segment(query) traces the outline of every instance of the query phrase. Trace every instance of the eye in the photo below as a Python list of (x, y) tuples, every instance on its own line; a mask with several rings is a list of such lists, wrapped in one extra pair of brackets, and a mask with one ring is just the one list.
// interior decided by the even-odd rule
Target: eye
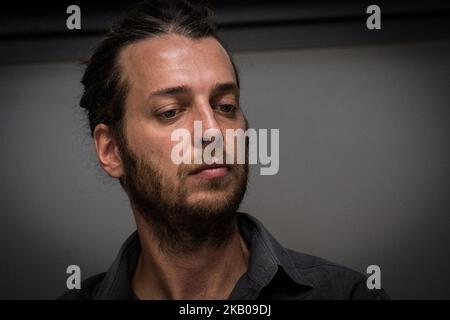
[(160, 114), (160, 117), (167, 120), (169, 119), (173, 119), (178, 113), (180, 111), (176, 109), (173, 109), (166, 111)]
[(231, 104), (222, 104), (217, 107), (218, 110), (219, 108), (219, 111), (226, 113), (231, 113), (235, 111), (237, 107)]

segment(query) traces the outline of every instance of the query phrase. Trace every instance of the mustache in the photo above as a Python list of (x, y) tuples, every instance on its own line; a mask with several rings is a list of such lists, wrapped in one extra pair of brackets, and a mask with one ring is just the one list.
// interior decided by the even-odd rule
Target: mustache
[[(178, 164), (177, 175), (180, 177), (195, 174), (205, 169), (217, 167), (226, 167), (230, 171), (236, 167), (247, 167), (249, 163), (249, 137), (245, 135), (244, 150), (244, 158), (243, 162), (239, 147), (237, 147), (240, 144), (235, 142), (230, 146), (227, 142), (224, 141), (220, 152), (219, 150), (214, 150), (213, 154), (210, 154), (212, 161), (208, 164), (204, 163), (203, 157), (205, 149), (211, 142), (203, 141), (201, 151), (197, 150), (191, 156), (190, 163), (183, 163)], [(193, 158), (197, 159), (196, 156), (196, 152), (202, 155), (200, 164), (198, 163), (194, 164)], [(248, 130), (248, 121), (244, 116), (245, 122), (245, 130)], [(229, 159), (233, 159), (230, 162)], [(229, 150), (231, 146), (231, 150)]]
[(246, 166), (248, 162), (248, 148), (246, 148), (245, 157), (245, 164), (238, 164), (236, 154), (234, 157), (234, 163), (226, 163), (226, 159), (228, 159), (228, 152), (224, 149), (222, 154), (222, 158), (221, 164), (217, 157), (213, 156), (214, 161), (210, 164), (203, 163), (204, 160), (202, 158), (202, 163), (198, 164), (190, 164), (182, 163), (178, 165), (177, 174), (178, 177), (184, 177), (190, 175), (195, 174), (203, 170), (213, 168), (223, 167), (227, 168), (230, 172), (238, 167)]

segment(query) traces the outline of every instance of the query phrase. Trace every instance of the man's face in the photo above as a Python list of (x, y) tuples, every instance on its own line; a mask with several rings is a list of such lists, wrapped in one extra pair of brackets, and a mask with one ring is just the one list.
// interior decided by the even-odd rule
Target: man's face
[[(202, 121), (202, 130), (213, 129), (220, 130), (225, 139), (225, 129), (246, 129), (246, 122), (243, 114), (239, 107), (239, 93), (233, 68), (227, 53), (213, 37), (191, 39), (176, 35), (166, 35), (160, 37), (140, 41), (126, 47), (121, 53), (119, 61), (122, 75), (128, 86), (128, 92), (125, 103), (124, 128), (123, 132), (127, 145), (121, 149), (124, 165), (124, 176), (132, 186), (128, 192), (131, 198), (136, 197), (138, 202), (149, 202), (147, 207), (151, 208), (156, 202), (168, 207), (186, 208), (185, 212), (195, 211), (213, 214), (238, 206), (244, 194), (247, 180), (247, 165), (231, 165), (224, 169), (195, 173), (201, 165), (195, 164), (175, 164), (171, 159), (172, 148), (179, 142), (171, 140), (172, 131), (181, 128), (188, 129), (194, 138), (194, 121)], [(224, 148), (227, 153), (225, 141)]]

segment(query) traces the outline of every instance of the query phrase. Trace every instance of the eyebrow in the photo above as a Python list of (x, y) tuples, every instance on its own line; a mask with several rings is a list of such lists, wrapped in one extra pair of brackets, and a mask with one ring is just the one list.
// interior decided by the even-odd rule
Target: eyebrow
[(235, 94), (236, 97), (239, 98), (240, 89), (239, 88), (235, 82), (228, 82), (224, 83), (219, 83), (214, 86), (212, 90), (212, 95), (213, 97), (217, 97), (218, 95), (227, 93), (231, 93)]
[[(150, 93), (149, 98), (157, 96), (170, 96), (188, 94), (192, 91), (189, 87), (183, 85), (181, 86), (177, 86), (159, 89)], [(228, 93), (232, 93), (239, 97), (239, 88), (235, 82), (228, 82), (224, 83), (216, 83), (212, 89), (212, 97), (216, 97), (221, 94)]]
[(166, 96), (175, 95), (186, 94), (190, 92), (190, 90), (188, 87), (184, 86), (176, 86), (174, 87), (170, 87), (157, 90), (150, 93), (149, 97), (160, 96)]

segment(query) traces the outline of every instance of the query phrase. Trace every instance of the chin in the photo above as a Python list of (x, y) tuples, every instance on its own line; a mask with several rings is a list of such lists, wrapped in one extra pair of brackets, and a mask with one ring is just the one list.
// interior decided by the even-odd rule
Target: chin
[(210, 211), (221, 211), (225, 208), (228, 201), (229, 201), (227, 195), (222, 191), (207, 191), (203, 192), (199, 192), (194, 195), (192, 195), (186, 200), (187, 205), (193, 208), (199, 208), (204, 209)]

